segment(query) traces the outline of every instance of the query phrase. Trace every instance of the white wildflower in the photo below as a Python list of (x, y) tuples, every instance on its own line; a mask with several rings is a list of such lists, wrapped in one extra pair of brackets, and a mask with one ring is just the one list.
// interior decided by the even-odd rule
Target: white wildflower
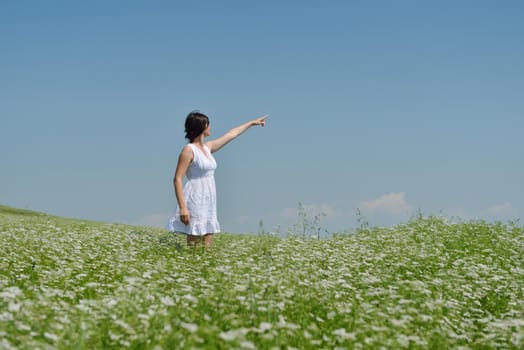
[(392, 319), (390, 320), (389, 320), (392, 325), (398, 327), (404, 327), (406, 322), (404, 319)]
[(0, 347), (1, 349), (10, 350), (15, 350), (18, 348), (12, 345), (11, 345), (7, 339), (0, 339)]
[(311, 339), (312, 337), (311, 333), (306, 330), (304, 330), (303, 333), (304, 338), (307, 339)]
[(0, 293), (0, 298), (8, 300), (10, 300), (14, 299), (18, 296), (22, 295), (23, 293), (21, 289), (16, 286), (11, 287), (6, 288), (1, 292)]
[(169, 333), (173, 332), (172, 331), (172, 327), (171, 324), (167, 323), (164, 326), (164, 332)]
[(240, 328), (238, 329), (232, 330), (224, 332), (221, 332), (219, 335), (220, 338), (226, 341), (233, 341), (238, 339), (242, 339), (248, 332), (248, 330), (244, 328)]
[(248, 288), (248, 286), (239, 284), (237, 284), (234, 286), (234, 290), (236, 291), (243, 292), (247, 290)]
[(228, 331), (226, 332), (221, 332), (219, 335), (220, 338), (226, 341), (232, 341), (236, 339), (238, 334), (233, 331)]
[(256, 347), (254, 343), (250, 341), (242, 341), (240, 344), (241, 348), (251, 350), (256, 350)]
[(121, 320), (116, 320), (115, 323), (125, 330), (128, 334), (136, 334), (135, 330), (127, 323)]
[(189, 323), (181, 322), (180, 326), (185, 329), (191, 333), (193, 333), (197, 331), (199, 326), (193, 323)]
[(44, 335), (44, 337), (52, 341), (56, 342), (59, 338), (57, 335), (47, 332), (45, 332)]
[(422, 314), (421, 316), (420, 314), (420, 319), (425, 322), (429, 322), (433, 320), (433, 316), (429, 315)]
[(111, 331), (109, 331), (109, 337), (112, 341), (116, 341), (122, 338), (124, 336), (120, 334), (116, 334)]
[(398, 342), (400, 346), (404, 347), (408, 347), (409, 345), (410, 340), (409, 339), (406, 335), (402, 334), (399, 334), (397, 337), (397, 342)]
[(343, 339), (347, 339), (354, 340), (356, 339), (356, 335), (353, 333), (348, 333), (344, 328), (340, 328), (340, 329), (335, 330), (331, 333), (334, 335)]
[(4, 313), (0, 314), (0, 321), (12, 321), (13, 319), (13, 315), (11, 313), (7, 312), (2, 312)]
[(262, 332), (264, 332), (270, 330), (272, 328), (272, 324), (267, 322), (261, 322), (258, 329)]
[[(24, 332), (26, 331), (30, 331), (31, 329), (31, 327), (27, 325), (20, 322), (16, 322), (16, 326), (18, 330)], [(1, 333), (0, 336), (2, 336)]]
[(511, 337), (511, 343), (517, 348), (523, 344), (524, 333), (522, 333), (514, 332)]
[(190, 294), (186, 294), (183, 298), (193, 303), (197, 303), (198, 301), (198, 299), (197, 298)]
[(8, 311), (11, 312), (18, 312), (20, 309), (21, 305), (20, 303), (10, 302), (9, 301), (8, 307)]
[(106, 306), (110, 308), (114, 306), (118, 303), (118, 300), (112, 298), (108, 300), (106, 300)]
[(161, 301), (163, 305), (168, 306), (174, 306), (175, 304), (174, 300), (171, 297), (167, 296), (163, 296), (165, 297), (161, 297)]

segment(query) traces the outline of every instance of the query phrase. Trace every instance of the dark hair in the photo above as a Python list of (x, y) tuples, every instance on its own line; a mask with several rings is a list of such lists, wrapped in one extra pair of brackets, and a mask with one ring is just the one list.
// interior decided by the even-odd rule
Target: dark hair
[(202, 134), (209, 124), (209, 118), (204, 114), (197, 111), (193, 111), (188, 114), (185, 123), (185, 129), (186, 137), (191, 143), (197, 137)]

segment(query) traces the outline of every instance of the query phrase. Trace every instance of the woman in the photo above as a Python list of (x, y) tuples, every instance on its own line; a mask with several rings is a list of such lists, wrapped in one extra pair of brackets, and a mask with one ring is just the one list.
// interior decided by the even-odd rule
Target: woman
[[(212, 154), (253, 126), (259, 125), (264, 126), (267, 115), (248, 122), (230, 130), (219, 138), (205, 142), (205, 138), (211, 135), (209, 117), (195, 110), (187, 116), (185, 123), (185, 131), (189, 144), (184, 147), (179, 156), (174, 178), (174, 188), (178, 204), (175, 216), (168, 222), (168, 229), (173, 232), (187, 234), (187, 245), (193, 246), (203, 241), (206, 248), (210, 248), (214, 233), (220, 232), (220, 227), (217, 219), (216, 202), (216, 192), (214, 174), (217, 164)], [(187, 175), (187, 183), (183, 185), (183, 177)]]

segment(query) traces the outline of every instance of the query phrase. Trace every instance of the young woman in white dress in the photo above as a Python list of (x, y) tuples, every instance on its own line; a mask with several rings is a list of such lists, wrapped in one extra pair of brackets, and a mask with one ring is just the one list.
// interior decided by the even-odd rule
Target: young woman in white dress
[[(187, 235), (187, 244), (193, 246), (203, 241), (205, 247), (210, 248), (214, 233), (220, 232), (220, 226), (217, 219), (216, 200), (216, 191), (214, 174), (217, 164), (212, 154), (243, 133), (251, 127), (259, 125), (264, 126), (267, 115), (245, 123), (230, 130), (221, 137), (206, 142), (205, 138), (211, 135), (209, 119), (205, 114), (195, 111), (187, 116), (185, 123), (186, 138), (190, 141), (182, 150), (179, 156), (173, 182), (178, 205), (175, 214), (167, 224), (170, 231)], [(183, 182), (184, 176), (188, 177), (184, 186)]]

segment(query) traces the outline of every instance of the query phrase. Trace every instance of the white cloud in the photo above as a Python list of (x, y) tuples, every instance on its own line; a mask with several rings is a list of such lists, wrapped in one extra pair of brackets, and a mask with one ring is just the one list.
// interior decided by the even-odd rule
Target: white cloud
[(411, 205), (406, 201), (404, 192), (397, 193), (392, 193), (386, 194), (375, 199), (360, 201), (359, 208), (364, 211), (370, 213), (380, 212), (384, 213), (397, 215), (402, 214), (409, 214), (412, 210)]
[(152, 227), (165, 228), (166, 225), (170, 217), (170, 215), (165, 213), (158, 213), (154, 214), (148, 215), (138, 220), (136, 224), (142, 226), (148, 226)]
[[(306, 204), (302, 205), (304, 211), (307, 216), (311, 218), (322, 214), (327, 217), (332, 218), (336, 217), (341, 215), (341, 212), (337, 210), (332, 206), (328, 204), (323, 203), (321, 204)], [(294, 208), (285, 208), (280, 211), (280, 216), (289, 219), (296, 219), (299, 214), (299, 208), (298, 207)]]
[[(345, 203), (319, 203), (315, 204), (302, 204), (303, 212), (306, 218), (301, 218), (300, 214), (301, 212), (299, 206), (292, 208), (290, 207), (282, 209), (278, 212), (276, 217), (273, 217), (271, 221), (278, 232), (291, 232), (304, 223), (304, 220), (318, 229), (322, 232), (342, 232), (349, 229), (354, 226), (354, 222), (356, 217), (354, 209), (347, 209), (341, 206)], [(270, 228), (271, 225), (265, 225)]]
[(468, 211), (463, 208), (453, 208), (449, 210), (448, 210), (445, 212), (446, 216), (451, 216), (452, 218), (464, 220), (471, 219), (471, 215)]
[(498, 204), (491, 207), (486, 210), (486, 214), (492, 215), (496, 215), (511, 214), (515, 211), (511, 203), (507, 202), (499, 204)]
[(518, 214), (518, 210), (509, 202), (506, 202), (494, 205), (486, 209), (478, 210), (467, 210), (463, 208), (455, 208), (445, 212), (450, 216), (464, 220), (482, 219), (491, 220), (499, 220), (512, 219)]

